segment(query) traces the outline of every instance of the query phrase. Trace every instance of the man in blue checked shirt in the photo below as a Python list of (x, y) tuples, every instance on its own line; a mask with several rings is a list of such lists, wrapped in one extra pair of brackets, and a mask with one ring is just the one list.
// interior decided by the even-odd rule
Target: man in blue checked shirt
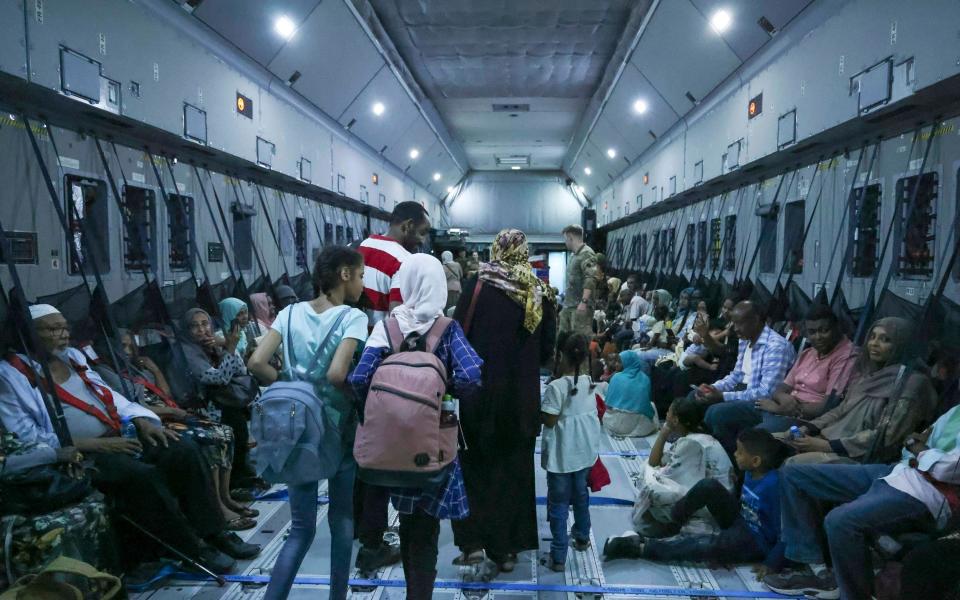
[(732, 456), (736, 446), (736, 437), (744, 422), (749, 422), (759, 410), (756, 406), (757, 399), (772, 397), (774, 391), (784, 380), (796, 357), (793, 345), (766, 325), (757, 307), (751, 301), (744, 301), (737, 304), (731, 313), (731, 320), (740, 340), (736, 365), (731, 373), (712, 385), (702, 384), (696, 394), (703, 401), (711, 405), (706, 412), (705, 423), (713, 435)]

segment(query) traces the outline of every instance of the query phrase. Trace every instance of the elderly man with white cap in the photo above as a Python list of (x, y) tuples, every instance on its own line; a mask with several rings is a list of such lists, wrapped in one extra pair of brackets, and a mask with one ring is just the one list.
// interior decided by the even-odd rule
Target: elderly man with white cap
[[(243, 543), (240, 538), (224, 530), (225, 522), (211, 491), (210, 471), (194, 443), (165, 428), (153, 412), (130, 401), (113, 389), (90, 367), (84, 353), (69, 346), (69, 323), (54, 306), (39, 304), (30, 307), (30, 315), (54, 383), (74, 445), (92, 462), (94, 483), (102, 491), (118, 500), (121, 510), (172, 546), (219, 572), (228, 572), (235, 564), (233, 558), (250, 558), (259, 552), (259, 547)], [(10, 353), (0, 364), (0, 418), (5, 428), (26, 442), (38, 441), (57, 449), (60, 445), (38, 386), (45, 385), (40, 365), (26, 356)], [(120, 437), (121, 422), (131, 418), (137, 430), (139, 439)]]

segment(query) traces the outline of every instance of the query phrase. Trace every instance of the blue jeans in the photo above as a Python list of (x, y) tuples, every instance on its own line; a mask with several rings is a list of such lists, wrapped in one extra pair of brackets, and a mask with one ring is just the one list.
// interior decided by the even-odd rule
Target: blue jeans
[(589, 494), (587, 480), (591, 467), (571, 473), (547, 473), (547, 510), (552, 536), (551, 555), (555, 563), (565, 563), (569, 541), (567, 526), (569, 509), (572, 504), (574, 515), (574, 523), (572, 529), (573, 537), (577, 540), (589, 540), (591, 525), (589, 507)]
[[(933, 519), (924, 503), (878, 480), (892, 471), (891, 465), (829, 465), (789, 465), (782, 468), (780, 484), (782, 520), (782, 539), (786, 547), (786, 557), (797, 562), (809, 563), (824, 563), (819, 532), (822, 523), (842, 598), (851, 600), (872, 597), (873, 572), (868, 541), (884, 534), (893, 535), (913, 531), (927, 531), (933, 527)], [(842, 504), (829, 512), (824, 520), (820, 503)]]
[[(298, 570), (315, 537), (318, 505), (318, 481), (288, 486), (291, 521), (290, 533), (276, 561), (265, 596), (265, 600), (281, 600), (287, 598)], [(331, 534), (330, 599), (343, 599), (347, 596), (353, 540), (353, 491), (356, 466), (351, 454), (343, 457), (338, 473), (328, 480), (328, 494), (330, 501), (327, 519)]]
[(731, 456), (736, 449), (736, 440), (741, 430), (756, 427), (774, 433), (788, 430), (790, 426), (800, 422), (796, 419), (785, 416), (773, 414), (756, 408), (754, 401), (717, 402), (708, 408), (704, 418), (704, 423), (713, 436), (717, 439)]

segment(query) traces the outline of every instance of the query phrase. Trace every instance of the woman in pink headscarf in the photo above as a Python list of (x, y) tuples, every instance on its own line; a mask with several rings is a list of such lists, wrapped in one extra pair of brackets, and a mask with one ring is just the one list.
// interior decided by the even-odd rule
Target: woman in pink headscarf
[(270, 328), (276, 315), (276, 310), (273, 301), (268, 294), (262, 292), (249, 295), (253, 313), (260, 327), (261, 332), (265, 334)]

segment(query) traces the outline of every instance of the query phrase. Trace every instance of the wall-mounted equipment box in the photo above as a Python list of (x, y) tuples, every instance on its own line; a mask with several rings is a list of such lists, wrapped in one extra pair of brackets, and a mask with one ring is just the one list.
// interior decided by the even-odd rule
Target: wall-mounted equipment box
[(796, 141), (796, 110), (794, 109), (780, 116), (778, 120), (778, 124), (777, 141), (778, 149), (788, 146)]
[(858, 112), (864, 113), (881, 105), (888, 103), (891, 97), (892, 77), (892, 68), (893, 64), (891, 59), (887, 59), (852, 77), (852, 80), (858, 93)]
[(60, 52), (61, 82), (61, 88), (64, 93), (85, 99), (95, 104), (99, 104), (101, 97), (101, 64), (83, 55), (66, 48), (61, 48)]
[(205, 111), (189, 104), (184, 103), (184, 137), (202, 144), (207, 144), (207, 116)]
[(242, 94), (238, 91), (236, 94), (235, 108), (238, 113), (250, 119), (253, 119), (253, 103), (251, 99)]
[(725, 170), (728, 171), (735, 169), (740, 165), (740, 156), (742, 140), (738, 140), (728, 146), (725, 156)]
[(275, 153), (275, 144), (272, 143), (262, 138), (257, 137), (257, 163), (261, 166), (268, 168), (272, 167), (273, 156)]
[(756, 117), (762, 114), (763, 106), (763, 95), (764, 94), (760, 93), (749, 101), (748, 106), (748, 120)]

